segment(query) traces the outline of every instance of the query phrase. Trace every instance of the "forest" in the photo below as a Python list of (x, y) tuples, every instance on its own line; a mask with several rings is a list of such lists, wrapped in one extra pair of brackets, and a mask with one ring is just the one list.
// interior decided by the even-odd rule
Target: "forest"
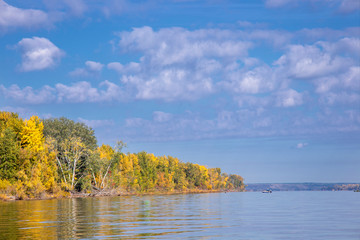
[(220, 168), (210, 168), (189, 162), (185, 163), (174, 157), (168, 156), (155, 156), (150, 153), (143, 152), (135, 153), (122, 153), (126, 144), (120, 140), (114, 146), (104, 145), (98, 146), (94, 130), (83, 123), (77, 122), (63, 117), (59, 118), (41, 119), (37, 116), (33, 116), (28, 119), (23, 119), (16, 113), (0, 111), (0, 199), (6, 200), (15, 199), (36, 199), (68, 197), (78, 193), (87, 193), (107, 191), (120, 194), (165, 193), (208, 191), (244, 191), (243, 179), (240, 175), (222, 173)]

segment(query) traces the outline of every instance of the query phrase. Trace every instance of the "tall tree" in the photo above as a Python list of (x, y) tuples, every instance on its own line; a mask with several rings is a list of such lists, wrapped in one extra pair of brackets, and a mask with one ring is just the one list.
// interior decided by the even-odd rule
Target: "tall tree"
[(87, 172), (86, 166), (90, 155), (89, 153), (96, 150), (97, 144), (96, 138), (94, 134), (94, 130), (82, 123), (75, 122), (72, 120), (65, 118), (53, 118), (44, 120), (44, 134), (47, 139), (48, 144), (51, 146), (52, 150), (56, 152), (56, 158), (59, 168), (59, 176), (61, 176), (61, 180), (71, 189), (77, 188), (79, 190), (83, 189), (80, 183), (84, 183), (81, 180)]
[(43, 128), (44, 128), (43, 124), (37, 116), (33, 116), (28, 120), (24, 120), (25, 124), (20, 133), (21, 139), (21, 143), (23, 147), (28, 148), (35, 152), (39, 152), (43, 150), (44, 150), (44, 141)]
[(58, 144), (64, 141), (73, 137), (80, 138), (80, 141), (89, 149), (94, 151), (97, 147), (97, 141), (92, 128), (88, 126), (83, 123), (78, 122), (62, 117), (60, 118), (55, 118), (47, 119), (43, 120), (44, 126), (44, 133), (45, 137), (52, 137), (55, 141)]
[(20, 150), (20, 146), (18, 141), (16, 139), (16, 135), (12, 129), (10, 128), (6, 128), (3, 132), (0, 137), (0, 178), (6, 179), (13, 182), (15, 179), (18, 168), (18, 162)]

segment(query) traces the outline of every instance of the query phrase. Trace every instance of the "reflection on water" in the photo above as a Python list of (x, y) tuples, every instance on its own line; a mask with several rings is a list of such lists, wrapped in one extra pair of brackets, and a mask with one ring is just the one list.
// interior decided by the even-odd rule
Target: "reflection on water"
[(69, 199), (34, 201), (0, 202), (0, 239), (87, 239), (91, 238), (136, 239), (179, 239), (183, 238), (192, 239), (297, 239), (360, 239), (360, 214), (359, 193), (347, 192), (277, 192), (272, 194), (252, 193), (230, 193), (144, 196), (110, 197), (75, 199)]

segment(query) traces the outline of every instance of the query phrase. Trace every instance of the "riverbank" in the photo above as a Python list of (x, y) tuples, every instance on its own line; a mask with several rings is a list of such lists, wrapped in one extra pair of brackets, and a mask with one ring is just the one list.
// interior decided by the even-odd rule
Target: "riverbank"
[(206, 193), (237, 192), (242, 192), (242, 190), (207, 190), (195, 189), (183, 191), (164, 191), (142, 192), (130, 192), (118, 190), (112, 190), (94, 191), (90, 193), (73, 192), (63, 192), (65, 193), (55, 195), (51, 194), (43, 194), (42, 196), (33, 198), (28, 198), (20, 199), (15, 196), (11, 195), (4, 194), (0, 194), (0, 201), (17, 201), (46, 200), (52, 199), (71, 198), (87, 198), (96, 197), (119, 196), (132, 196), (155, 195), (165, 195), (188, 194)]

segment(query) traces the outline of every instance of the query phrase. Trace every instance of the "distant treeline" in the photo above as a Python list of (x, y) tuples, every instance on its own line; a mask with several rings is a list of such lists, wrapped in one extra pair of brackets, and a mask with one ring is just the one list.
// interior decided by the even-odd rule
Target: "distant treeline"
[(125, 193), (172, 192), (179, 192), (213, 190), (229, 190), (240, 191), (244, 190), (243, 178), (237, 175), (222, 173), (220, 168), (209, 168), (196, 164), (182, 162), (176, 158), (169, 156), (158, 157), (145, 152), (124, 154), (122, 150), (126, 145), (121, 140), (113, 147), (106, 145), (97, 146), (97, 141), (93, 130), (84, 124), (64, 118), (56, 118), (40, 120), (36, 115), (27, 120), (21, 119), (16, 113), (6, 112), (0, 112), (0, 198), (6, 199), (10, 196), (20, 199), (68, 196), (72, 193), (110, 190)]
[(348, 183), (253, 183), (255, 184), (250, 184), (246, 185), (246, 191), (261, 191), (270, 189), (273, 191), (353, 191), (360, 190), (360, 184)]

